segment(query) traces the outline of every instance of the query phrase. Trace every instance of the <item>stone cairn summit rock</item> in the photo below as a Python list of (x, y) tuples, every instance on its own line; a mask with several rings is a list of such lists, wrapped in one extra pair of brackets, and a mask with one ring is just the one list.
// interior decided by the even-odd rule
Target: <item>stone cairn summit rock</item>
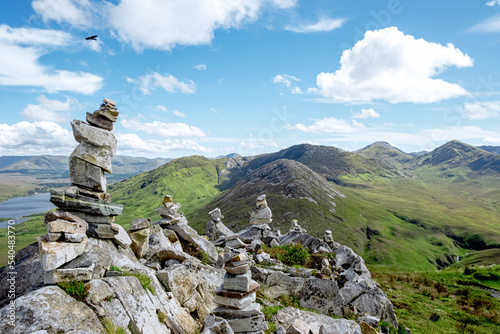
[(299, 226), (298, 224), (298, 220), (297, 219), (293, 219), (291, 222), (291, 227), (289, 231), (291, 233), (306, 233), (307, 231)]
[(273, 242), (273, 246), (278, 245), (278, 236), (274, 233), (269, 225), (272, 221), (272, 214), (271, 210), (268, 206), (265, 194), (261, 194), (256, 201), (256, 207), (250, 211), (250, 226), (237, 233), (239, 240), (245, 243), (250, 243), (256, 240), (261, 241), (269, 245)]
[(50, 212), (45, 215), (44, 223), (47, 227), (48, 233), (38, 238), (39, 252), (42, 267), (45, 272), (44, 281), (48, 284), (77, 279), (85, 279), (89, 280), (92, 274), (91, 266), (85, 268), (57, 269), (87, 251), (89, 242), (87, 235), (95, 238), (110, 239), (122, 247), (128, 247), (129, 243), (125, 232), (121, 226), (114, 224), (114, 216), (122, 214), (122, 206), (111, 202), (111, 195), (106, 192), (106, 180), (105, 173), (112, 173), (111, 158), (116, 152), (117, 142), (115, 137), (110, 131), (118, 115), (114, 101), (105, 98), (100, 108), (93, 114), (87, 113), (87, 123), (79, 120), (73, 120), (71, 124), (74, 136), (79, 145), (75, 149), (69, 159), (69, 166), (71, 186), (60, 191), (50, 190), (50, 201), (58, 207), (57, 212)]
[(251, 217), (250, 219), (250, 223), (254, 225), (270, 224), (272, 221), (272, 214), (271, 210), (268, 206), (265, 194), (258, 196), (256, 203), (256, 208), (251, 211), (250, 212)]
[(219, 240), (223, 238), (228, 235), (233, 235), (234, 233), (222, 223), (223, 216), (219, 208), (216, 208), (208, 213), (212, 219), (207, 222), (206, 227), (206, 234), (209, 240), (214, 242)]
[(224, 268), (226, 271), (223, 284), (215, 291), (214, 303), (220, 305), (212, 311), (212, 317), (224, 319), (229, 325), (234, 333), (242, 333), (249, 332), (263, 334), (264, 330), (268, 329), (265, 317), (260, 308), (260, 304), (256, 303), (256, 293), (260, 287), (258, 283), (252, 280), (250, 268), (251, 266), (251, 261), (244, 249), (237, 250), (226, 247), (224, 250)]

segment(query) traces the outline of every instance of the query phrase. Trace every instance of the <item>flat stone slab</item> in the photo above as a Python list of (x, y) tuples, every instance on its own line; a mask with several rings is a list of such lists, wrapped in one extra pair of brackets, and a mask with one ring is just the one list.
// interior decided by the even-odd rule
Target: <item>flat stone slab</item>
[(147, 228), (148, 228), (153, 225), (152, 224), (151, 220), (148, 218), (137, 218), (133, 220), (129, 228), (129, 231), (135, 231), (144, 229)]
[(247, 262), (237, 266), (231, 266), (226, 263), (225, 268), (226, 271), (230, 274), (234, 275), (238, 275), (243, 274), (249, 271), (251, 266), (250, 262)]
[(261, 285), (254, 281), (252, 281), (251, 285), (250, 283), (249, 291), (244, 292), (242, 291), (229, 290), (224, 288), (225, 284), (217, 289), (215, 292), (216, 295), (220, 295), (221, 296), (230, 298), (241, 299), (252, 293), (253, 293), (259, 290), (260, 286)]
[(62, 233), (60, 232), (68, 233), (73, 234), (71, 233), (76, 233), (77, 227), (78, 229), (78, 224), (64, 220), (57, 219), (57, 220), (49, 222), (46, 224), (48, 232), (51, 233)]
[(113, 129), (113, 122), (103, 116), (97, 115), (87, 112), (86, 115), (86, 121), (90, 124), (97, 127), (101, 128), (105, 130), (112, 131)]
[(92, 114), (96, 115), (101, 116), (111, 121), (112, 122), (116, 122), (119, 113), (117, 110), (109, 109), (101, 109), (94, 111), (94, 113)]
[(64, 236), (65, 241), (67, 242), (76, 243), (80, 243), (84, 241), (87, 237), (86, 238), (86, 234), (75, 234), (65, 233)]
[(226, 320), (235, 333), (248, 332), (253, 332), (261, 330), (267, 330), (268, 328), (266, 320), (264, 315), (253, 316), (248, 318), (238, 318)]
[(103, 216), (116, 216), (122, 214), (123, 206), (121, 205), (101, 200), (77, 194), (73, 197), (63, 191), (50, 190), (50, 201), (59, 208), (63, 210), (77, 211), (92, 215)]
[(56, 284), (62, 282), (67, 282), (79, 280), (86, 281), (91, 281), (93, 272), (95, 265), (93, 263), (90, 267), (82, 268), (54, 269), (56, 270), (48, 271), (44, 272), (44, 284)]
[(129, 248), (132, 242), (132, 241), (127, 233), (122, 226), (114, 223), (110, 225), (117, 230), (118, 230), (118, 233), (114, 236), (113, 241), (116, 245), (120, 246), (125, 249)]
[(245, 308), (240, 310), (232, 308), (225, 307), (220, 305), (211, 312), (215, 315), (221, 317), (225, 319), (244, 318), (255, 316), (262, 315), (261, 309), (261, 305), (257, 303), (252, 303)]
[(217, 295), (214, 296), (213, 302), (219, 305), (225, 306), (227, 307), (239, 309), (243, 309), (245, 308), (255, 301), (256, 297), (256, 293), (254, 292), (240, 299), (237, 299), (225, 297)]
[(114, 227), (110, 224), (99, 224), (89, 223), (89, 229), (87, 230), (87, 234), (88, 236), (100, 239), (114, 239), (115, 237), (119, 232), (119, 230)]

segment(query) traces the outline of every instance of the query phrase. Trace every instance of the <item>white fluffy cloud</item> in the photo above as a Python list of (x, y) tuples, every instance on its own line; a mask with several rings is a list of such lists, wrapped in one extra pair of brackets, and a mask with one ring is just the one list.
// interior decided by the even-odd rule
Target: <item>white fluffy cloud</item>
[(62, 47), (70, 44), (72, 38), (70, 34), (61, 31), (30, 28), (12, 28), (6, 25), (0, 25), (0, 85), (13, 86), (19, 86), (40, 87), (49, 92), (68, 91), (85, 94), (91, 94), (101, 88), (102, 84), (102, 78), (93, 74), (82, 72), (74, 72), (63, 70), (55, 70), (39, 63), (39, 58), (49, 53), (50, 48)]
[(118, 154), (127, 154), (143, 156), (145, 154), (163, 155), (170, 151), (192, 151), (204, 153), (211, 153), (215, 151), (213, 148), (201, 146), (196, 142), (192, 140), (173, 140), (169, 139), (165, 140), (142, 139), (135, 134), (117, 134), (118, 150)]
[(370, 108), (368, 109), (360, 109), (362, 110), (358, 113), (354, 113), (352, 117), (355, 118), (359, 119), (374, 118), (380, 118), (380, 114), (373, 109), (374, 108)]
[(487, 6), (491, 6), (500, 5), (500, 0), (490, 0), (492, 1), (488, 1), (486, 4)]
[(483, 102), (469, 103), (465, 104), (463, 110), (467, 118), (471, 120), (483, 120), (496, 117), (500, 114), (500, 101), (492, 101), (490, 102)]
[(162, 105), (157, 105), (155, 109), (156, 111), (160, 111), (167, 112), (168, 109), (166, 109), (168, 108)]
[(456, 84), (433, 78), (450, 66), (463, 67), (469, 67), (473, 65), (473, 60), (450, 43), (445, 46), (420, 39), (416, 39), (410, 35), (406, 35), (394, 27), (371, 31), (367, 31), (363, 39), (357, 42), (353, 48), (343, 52), (340, 62), (340, 69), (333, 73), (320, 73), (317, 77), (317, 87), (311, 90), (324, 96), (335, 100), (348, 102), (361, 101), (371, 101), (377, 99), (385, 100), (391, 103), (409, 102), (416, 103), (431, 103), (454, 97), (469, 94), (466, 90)]
[(182, 112), (179, 112), (178, 110), (176, 110), (172, 112), (175, 114), (173, 115), (184, 118), (186, 117), (186, 114)]
[(109, 1), (92, 2), (88, 0), (34, 0), (33, 5), (34, 10), (46, 21), (52, 20), (60, 23), (64, 22), (80, 28), (98, 25), (110, 28), (118, 39), (129, 44), (138, 51), (148, 48), (164, 50), (170, 50), (179, 45), (195, 45), (210, 44), (214, 37), (215, 30), (220, 29), (237, 28), (245, 23), (255, 21), (266, 6), (270, 6), (285, 9), (293, 7), (297, 4), (297, 0), (182, 0), (123, 0), (116, 3)]
[(308, 126), (304, 125), (305, 124), (288, 125), (285, 127), (289, 130), (298, 130), (303, 132), (314, 133), (350, 133), (357, 132), (363, 129), (364, 127), (363, 125), (355, 121), (349, 122), (347, 120), (331, 117), (329, 118), (319, 119), (315, 119), (313, 124)]
[(295, 26), (289, 25), (285, 26), (285, 30), (287, 30), (299, 33), (327, 32), (328, 32), (341, 27), (345, 23), (346, 19), (336, 18), (336, 19), (325, 17), (321, 17), (316, 23), (310, 24), (306, 24)]
[(75, 99), (66, 98), (66, 101), (52, 100), (48, 99), (45, 95), (39, 95), (38, 100), (39, 104), (28, 104), (22, 112), (22, 116), (28, 120), (33, 121), (61, 122), (66, 122), (68, 119), (69, 112), (73, 109), (78, 107), (79, 104), (77, 100)]
[(200, 129), (194, 126), (190, 126), (184, 123), (177, 122), (175, 123), (165, 123), (157, 121), (154, 121), (150, 123), (142, 123), (135, 120), (130, 120), (122, 119), (120, 124), (126, 128), (130, 129), (143, 131), (150, 135), (162, 137), (199, 137), (206, 136), (206, 133)]
[(69, 154), (77, 144), (70, 131), (66, 130), (56, 123), (52, 122), (29, 122), (23, 121), (12, 125), (4, 124), (0, 124), (0, 155), (29, 155), (52, 154)]
[(289, 88), (292, 94), (303, 94), (303, 93), (300, 87), (296, 86), (296, 83), (301, 81), (301, 79), (294, 77), (296, 76), (285, 74), (279, 74), (274, 77), (273, 76), (272, 82), (276, 84), (281, 85), (287, 88)]
[(182, 93), (191, 94), (196, 91), (196, 87), (195, 83), (191, 80), (184, 82), (180, 81), (174, 76), (170, 74), (167, 74), (164, 76), (156, 72), (152, 72), (144, 75), (136, 79), (127, 78), (128, 82), (137, 84), (142, 92), (146, 95), (150, 95), (152, 90), (159, 88), (163, 89), (168, 92), (173, 93)]

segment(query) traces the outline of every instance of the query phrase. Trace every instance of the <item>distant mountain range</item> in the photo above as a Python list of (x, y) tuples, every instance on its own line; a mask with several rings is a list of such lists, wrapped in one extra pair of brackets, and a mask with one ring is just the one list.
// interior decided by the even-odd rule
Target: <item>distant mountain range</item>
[[(54, 177), (69, 177), (68, 160), (68, 156), (57, 156), (44, 155), (40, 156), (0, 156), (0, 173), (17, 173), (23, 175), (42, 175)], [(156, 168), (172, 159), (159, 158), (151, 159), (139, 157), (119, 156), (112, 157), (113, 174), (109, 175), (110, 179), (117, 178), (121, 179)]]

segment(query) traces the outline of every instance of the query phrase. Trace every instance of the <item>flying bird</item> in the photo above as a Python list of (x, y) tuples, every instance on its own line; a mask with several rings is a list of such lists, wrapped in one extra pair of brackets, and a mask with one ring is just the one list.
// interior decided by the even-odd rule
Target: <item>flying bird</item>
[(95, 35), (91, 35), (93, 36), (86, 37), (85, 40), (97, 40), (95, 39), (99, 36)]

